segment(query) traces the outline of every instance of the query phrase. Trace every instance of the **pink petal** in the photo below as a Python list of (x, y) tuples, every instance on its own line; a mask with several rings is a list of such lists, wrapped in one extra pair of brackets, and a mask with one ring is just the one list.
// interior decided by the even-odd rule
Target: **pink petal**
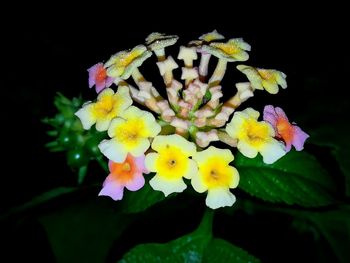
[(110, 196), (114, 201), (121, 200), (123, 197), (123, 191), (124, 187), (123, 187), (114, 181), (108, 180), (106, 179), (102, 188), (98, 195), (101, 196)]
[(290, 151), (292, 146), (292, 142), (285, 142), (285, 151), (288, 152)]
[(288, 121), (289, 121), (288, 118), (283, 110), (279, 107), (275, 107), (275, 112), (277, 113), (278, 117), (286, 119)]
[(143, 173), (135, 173), (134, 176), (133, 180), (130, 181), (126, 183), (125, 187), (129, 190), (132, 191), (136, 191), (140, 189), (144, 186), (145, 182), (144, 178), (142, 174)]
[(266, 105), (264, 108), (263, 113), (263, 115), (268, 114), (266, 113), (274, 115), (276, 118), (277, 116), (277, 115), (275, 111), (274, 106), (270, 105)]
[(268, 112), (266, 112), (264, 111), (263, 117), (264, 121), (265, 121), (271, 124), (276, 131), (276, 129), (277, 120), (276, 116)]
[(96, 86), (96, 88), (95, 88), (97, 93), (99, 93), (106, 87), (105, 82), (106, 81), (101, 81), (103, 82), (95, 82)]
[(263, 114), (263, 120), (269, 122), (276, 130), (277, 115), (273, 106), (271, 105), (267, 105), (264, 107)]
[(292, 143), (296, 150), (299, 151), (303, 150), (306, 139), (310, 136), (303, 131), (297, 126), (293, 126), (295, 131), (294, 136)]
[(108, 165), (109, 171), (112, 171), (112, 167), (114, 162), (111, 160), (109, 160)]
[(105, 81), (105, 85), (107, 88), (111, 86), (113, 84), (114, 80), (114, 78), (108, 77), (107, 77)]
[(89, 88), (92, 88), (95, 84), (95, 78), (93, 74), (89, 73), (89, 78), (88, 82), (89, 84)]
[(140, 171), (140, 173), (148, 173), (150, 172), (146, 169), (145, 164), (145, 155), (142, 155), (138, 157), (134, 157), (134, 160), (137, 167), (138, 171)]
[(103, 64), (102, 63), (98, 63), (94, 65), (87, 70), (89, 73), (89, 87), (92, 88), (95, 84), (96, 74), (96, 70), (97, 72), (98, 68), (103, 67)]

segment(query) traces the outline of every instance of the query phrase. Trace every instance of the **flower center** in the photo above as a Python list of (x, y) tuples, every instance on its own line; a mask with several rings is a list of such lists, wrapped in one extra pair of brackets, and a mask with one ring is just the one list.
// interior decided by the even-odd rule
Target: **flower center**
[(117, 99), (116, 99), (112, 96), (104, 96), (106, 97), (102, 97), (101, 100), (96, 103), (94, 107), (94, 111), (97, 119), (110, 118), (112, 118), (116, 116), (116, 110), (118, 107)]
[(129, 163), (127, 162), (123, 164), (122, 169), (122, 170), (127, 172), (131, 170), (131, 167)]
[(111, 173), (114, 179), (115, 180), (123, 184), (124, 184), (133, 179), (136, 172), (137, 172), (137, 168), (134, 161), (132, 156), (128, 155), (124, 163), (113, 163), (111, 167)]
[(252, 119), (246, 121), (244, 126), (246, 134), (246, 138), (249, 142), (251, 144), (254, 146), (258, 146), (264, 143), (269, 136), (269, 133), (267, 124), (258, 122), (254, 119)]
[(216, 46), (223, 51), (223, 52), (229, 54), (227, 55), (232, 55), (236, 54), (240, 52), (240, 50), (237, 46), (233, 44), (218, 43), (214, 46)]
[(287, 143), (292, 141), (294, 136), (294, 130), (292, 125), (286, 119), (282, 118), (278, 118), (277, 123), (276, 125), (277, 129), (278, 136), (283, 138), (284, 141), (287, 142)]
[(176, 160), (172, 159), (168, 161), (168, 164), (170, 168), (176, 166)]
[(105, 80), (107, 76), (106, 71), (104, 68), (100, 68), (97, 72), (96, 76), (96, 80), (97, 82), (101, 82)]
[(204, 182), (207, 186), (210, 190), (210, 188), (223, 187), (227, 187), (230, 183), (231, 178), (230, 175), (231, 174), (229, 168), (228, 164), (223, 161), (222, 159), (213, 157), (208, 160), (207, 160), (205, 164), (200, 167), (200, 171), (203, 175)]
[(273, 81), (275, 80), (275, 77), (273, 73), (269, 70), (258, 70), (259, 75), (264, 79), (266, 80)]
[(116, 139), (124, 144), (128, 149), (132, 149), (135, 147), (139, 146), (140, 139), (144, 138), (142, 135), (142, 131), (145, 129), (144, 124), (142, 121), (134, 119), (129, 119), (124, 123), (116, 128), (115, 135), (116, 133)]
[(188, 166), (189, 160), (182, 152), (180, 148), (175, 147), (167, 145), (165, 148), (160, 151), (159, 152), (159, 156), (157, 159), (156, 164), (157, 170), (160, 176), (162, 176), (168, 179), (174, 179), (181, 178), (186, 171)]

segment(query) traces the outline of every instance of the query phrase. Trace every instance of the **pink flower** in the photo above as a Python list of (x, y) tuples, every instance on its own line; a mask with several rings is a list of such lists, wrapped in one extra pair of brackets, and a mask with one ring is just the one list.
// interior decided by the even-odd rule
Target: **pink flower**
[(305, 141), (309, 137), (310, 136), (301, 130), (298, 126), (294, 125), (296, 123), (290, 123), (285, 113), (282, 109), (278, 107), (273, 107), (272, 105), (268, 105), (264, 107), (263, 119), (271, 124), (275, 130), (276, 134), (276, 138), (280, 139), (284, 141), (286, 145), (286, 150), (287, 152), (291, 150), (291, 146), (293, 145), (297, 151), (302, 151)]
[(136, 191), (140, 189), (144, 186), (145, 182), (143, 174), (148, 172), (145, 167), (144, 161), (146, 157), (143, 155), (138, 157), (134, 157), (128, 153), (127, 157), (123, 163), (116, 163), (112, 161), (109, 161), (109, 167), (110, 173), (104, 182), (103, 187), (98, 196), (109, 196), (115, 201), (123, 199), (123, 193), (124, 187), (131, 191)]
[(109, 87), (112, 85), (114, 79), (110, 77), (107, 76), (107, 74), (106, 70), (103, 65), (103, 63), (98, 63), (88, 69), (89, 75), (89, 87), (92, 88), (95, 84), (96, 91), (97, 93), (101, 92), (104, 88)]

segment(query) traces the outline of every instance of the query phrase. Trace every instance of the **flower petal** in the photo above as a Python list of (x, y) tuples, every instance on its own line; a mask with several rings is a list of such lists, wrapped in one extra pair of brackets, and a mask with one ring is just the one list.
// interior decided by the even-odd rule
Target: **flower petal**
[(131, 148), (125, 147), (134, 157), (138, 157), (144, 154), (146, 151), (150, 146), (150, 144), (149, 139), (144, 138), (140, 138), (139, 141), (135, 147), (134, 146)]
[(121, 200), (123, 197), (123, 190), (124, 188), (117, 183), (113, 181), (105, 181), (104, 185), (102, 189), (99, 193), (98, 195), (101, 196), (110, 196), (114, 201)]
[(296, 150), (299, 151), (303, 150), (304, 146), (304, 144), (307, 138), (309, 138), (309, 135), (303, 131), (297, 126), (294, 126), (294, 132), (295, 130), (294, 137), (292, 143)]
[(114, 162), (121, 163), (125, 161), (127, 155), (127, 151), (124, 149), (123, 145), (118, 143), (115, 139), (110, 139), (112, 140), (103, 140), (98, 146), (102, 154), (104, 154), (106, 157)]
[(274, 139), (272, 139), (270, 143), (265, 144), (259, 151), (263, 158), (264, 163), (268, 164), (272, 164), (286, 154), (283, 144)]
[(149, 172), (145, 166), (145, 155), (141, 155), (139, 156), (134, 158), (134, 160), (138, 170), (139, 171), (142, 173), (149, 173)]
[(174, 180), (166, 180), (156, 174), (149, 182), (151, 186), (154, 190), (161, 191), (163, 192), (165, 196), (167, 196), (172, 193), (177, 192), (175, 193), (180, 193), (184, 191), (187, 187), (182, 178)]
[(208, 190), (208, 187), (203, 183), (202, 178), (199, 173), (195, 173), (191, 179), (191, 184), (194, 190), (199, 193), (202, 193)]
[(245, 156), (249, 158), (255, 158), (257, 156), (258, 150), (255, 148), (251, 146), (251, 145), (244, 141), (239, 141), (237, 145), (238, 150)]
[(198, 168), (196, 162), (191, 159), (189, 159), (189, 161), (188, 165), (187, 170), (184, 174), (183, 177), (188, 178), (186, 179), (191, 179), (194, 175), (195, 174), (198, 172)]
[(148, 153), (145, 158), (145, 165), (148, 171), (152, 172), (156, 172), (155, 164), (157, 159), (159, 155), (160, 154), (156, 153), (152, 152), (153, 153)]
[(92, 114), (93, 108), (93, 104), (89, 102), (87, 102), (82, 108), (78, 110), (75, 114), (80, 120), (83, 126), (83, 128), (87, 130), (90, 129), (93, 124), (95, 124), (96, 120), (95, 116)]
[(135, 173), (134, 176), (133, 180), (128, 181), (125, 185), (126, 188), (131, 191), (136, 191), (140, 189), (144, 186), (145, 182), (145, 180), (142, 174), (143, 173)]
[(209, 190), (208, 193), (206, 200), (206, 204), (209, 208), (214, 209), (221, 208), (219, 207), (231, 206), (235, 203), (236, 199), (234, 195), (227, 189), (211, 189), (213, 190)]
[(159, 151), (167, 145), (173, 145), (177, 147), (181, 148), (182, 153), (188, 157), (192, 156), (194, 155), (196, 151), (196, 147), (194, 143), (188, 141), (184, 138), (181, 136), (177, 134), (172, 134), (174, 135), (160, 135), (154, 138), (153, 142), (152, 143), (152, 149)]

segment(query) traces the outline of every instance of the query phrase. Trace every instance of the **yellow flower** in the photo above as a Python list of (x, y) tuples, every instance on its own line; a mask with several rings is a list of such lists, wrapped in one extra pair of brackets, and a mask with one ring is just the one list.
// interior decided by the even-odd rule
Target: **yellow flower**
[(216, 40), (221, 40), (225, 38), (224, 36), (220, 34), (215, 30), (209, 33), (203, 34), (203, 35), (199, 37), (199, 39), (204, 41), (208, 43)]
[(162, 191), (167, 196), (172, 193), (177, 192), (182, 192), (187, 187), (183, 180), (183, 177), (190, 179), (197, 171), (197, 167), (194, 161), (188, 158), (196, 153), (196, 147), (194, 143), (188, 141), (179, 135), (173, 134), (174, 135), (158, 136), (152, 141), (152, 148), (157, 152), (147, 154), (145, 160), (146, 168), (151, 172), (156, 172), (156, 174), (150, 181), (151, 187), (155, 190)]
[(207, 52), (219, 58), (224, 59), (230, 62), (239, 61), (244, 61), (248, 60), (249, 56), (247, 52), (245, 51), (250, 51), (251, 49), (250, 45), (248, 43), (244, 42), (242, 38), (234, 38), (225, 43), (217, 42), (213, 42), (208, 45), (202, 46), (202, 50)]
[(241, 153), (247, 157), (252, 158), (256, 157), (258, 151), (263, 157), (263, 161), (268, 164), (273, 163), (286, 154), (283, 144), (274, 139), (275, 132), (272, 126), (268, 123), (264, 121), (258, 122), (259, 112), (251, 108), (248, 108), (243, 111), (235, 113), (230, 123), (226, 127), (226, 131), (230, 137), (238, 140), (237, 148)]
[(82, 108), (78, 110), (75, 114), (81, 121), (84, 129), (90, 129), (92, 125), (96, 124), (96, 129), (99, 131), (105, 131), (108, 129), (112, 119), (122, 114), (124, 110), (128, 108), (132, 104), (132, 100), (129, 93), (129, 88), (125, 86), (120, 86), (115, 94), (112, 89), (108, 88), (104, 90), (99, 94), (95, 103), (89, 102), (85, 103)]
[(125, 161), (125, 159), (128, 153), (135, 157), (141, 156), (150, 146), (149, 138), (155, 137), (160, 132), (161, 128), (151, 113), (141, 110), (134, 106), (130, 106), (119, 118), (115, 118), (112, 122), (108, 130), (108, 134), (112, 139), (108, 140), (104, 140), (99, 144), (99, 148), (106, 157), (114, 162), (120, 163)]
[(216, 209), (220, 207), (232, 206), (236, 199), (229, 189), (237, 187), (239, 182), (239, 175), (237, 170), (228, 164), (234, 160), (234, 157), (229, 149), (221, 149), (211, 146), (204, 151), (196, 153), (193, 157), (198, 166), (198, 173), (193, 176), (191, 182), (192, 186), (197, 192), (202, 193), (208, 190), (208, 194), (206, 200), (206, 205), (212, 209)]
[(278, 85), (280, 85), (283, 89), (287, 88), (286, 77), (286, 76), (283, 72), (275, 70), (270, 69), (266, 69), (256, 68), (244, 65), (238, 65), (237, 68), (239, 70), (246, 75), (249, 80), (251, 83), (253, 89), (257, 89), (262, 90), (264, 89), (271, 94), (277, 94), (279, 90)]
[(119, 77), (123, 79), (128, 79), (134, 70), (142, 64), (146, 59), (150, 57), (152, 53), (143, 45), (138, 45), (130, 51), (123, 51), (119, 52), (114, 55), (106, 62), (105, 67), (107, 67), (107, 76), (115, 78)]

